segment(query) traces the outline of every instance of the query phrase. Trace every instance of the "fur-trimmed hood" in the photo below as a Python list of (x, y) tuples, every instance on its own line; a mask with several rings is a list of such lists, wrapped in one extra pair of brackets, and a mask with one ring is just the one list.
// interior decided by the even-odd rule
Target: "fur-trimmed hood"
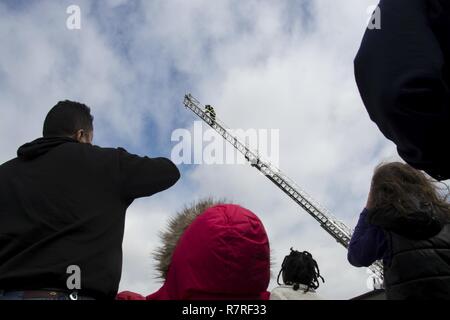
[(181, 236), (184, 232), (192, 223), (195, 219), (207, 209), (225, 202), (226, 201), (217, 201), (211, 198), (207, 198), (194, 203), (186, 207), (174, 217), (170, 219), (166, 230), (160, 232), (160, 238), (162, 242), (162, 246), (157, 249), (153, 255), (156, 262), (156, 268), (159, 274), (158, 277), (164, 280), (166, 279), (168, 270), (171, 263), (173, 253)]
[(164, 286), (154, 294), (148, 296), (146, 300), (218, 300), (222, 299), (231, 300), (254, 299), (268, 298), (267, 288), (270, 280), (270, 251), (268, 238), (264, 226), (258, 217), (250, 211), (237, 205), (221, 203), (208, 199), (199, 202), (181, 211), (177, 216), (170, 220), (168, 228), (161, 235), (163, 245), (156, 251), (157, 269), (164, 280)]

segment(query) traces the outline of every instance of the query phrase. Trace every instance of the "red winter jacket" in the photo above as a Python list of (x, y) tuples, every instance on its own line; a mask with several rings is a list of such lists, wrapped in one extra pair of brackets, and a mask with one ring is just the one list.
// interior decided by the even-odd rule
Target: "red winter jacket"
[(227, 205), (212, 206), (198, 216), (194, 220), (181, 236), (174, 251), (164, 285), (156, 292), (146, 297), (130, 292), (121, 292), (116, 299), (123, 300), (247, 300), (268, 299), (270, 294), (266, 291), (270, 280), (270, 253), (268, 237), (262, 223), (257, 216), (250, 211), (237, 205)]

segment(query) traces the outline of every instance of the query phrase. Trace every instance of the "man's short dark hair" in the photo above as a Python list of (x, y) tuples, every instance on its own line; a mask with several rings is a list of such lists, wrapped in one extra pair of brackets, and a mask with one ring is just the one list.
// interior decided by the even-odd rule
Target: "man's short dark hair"
[(57, 103), (48, 113), (44, 122), (43, 131), (43, 137), (68, 136), (73, 136), (78, 130), (82, 129), (88, 132), (93, 131), (93, 117), (90, 112), (90, 108), (84, 104), (77, 102), (66, 100)]

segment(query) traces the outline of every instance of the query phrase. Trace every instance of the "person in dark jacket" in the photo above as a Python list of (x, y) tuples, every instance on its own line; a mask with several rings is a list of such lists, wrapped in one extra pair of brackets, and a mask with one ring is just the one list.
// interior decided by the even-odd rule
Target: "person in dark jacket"
[(145, 297), (129, 291), (122, 292), (117, 296), (117, 300), (268, 300), (270, 294), (267, 290), (270, 279), (270, 249), (268, 237), (263, 224), (254, 213), (238, 205), (218, 202), (208, 198), (195, 203), (191, 206), (187, 207), (175, 217), (170, 220), (169, 226), (166, 231), (161, 234), (162, 245), (156, 252), (157, 268), (160, 277), (165, 282), (158, 291)]
[(450, 0), (381, 0), (379, 7), (381, 29), (367, 29), (354, 62), (356, 81), (364, 104), (371, 118), (385, 136), (396, 144), (399, 155), (409, 164), (415, 168), (425, 171), (437, 180), (445, 180), (450, 178), (450, 151), (447, 139), (450, 122)]
[(169, 159), (142, 157), (128, 153), (124, 149), (101, 148), (91, 144), (93, 137), (93, 118), (87, 105), (64, 100), (51, 109), (44, 122), (43, 137), (19, 147), (17, 158), (0, 165), (0, 299), (58, 299), (77, 298), (113, 299), (117, 293), (122, 267), (122, 244), (126, 210), (135, 199), (149, 196), (173, 186), (181, 176), (177, 168)]
[(434, 181), (421, 172), (406, 164), (394, 162), (380, 165), (375, 171), (367, 204), (365, 209), (361, 215), (350, 242), (348, 250), (348, 259), (351, 264), (358, 267), (371, 265), (377, 260), (383, 260), (384, 266), (384, 277), (387, 299), (450, 299), (450, 205), (438, 191)]

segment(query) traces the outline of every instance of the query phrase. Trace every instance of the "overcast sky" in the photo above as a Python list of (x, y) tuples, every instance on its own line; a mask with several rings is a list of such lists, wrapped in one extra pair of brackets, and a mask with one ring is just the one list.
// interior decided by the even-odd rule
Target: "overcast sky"
[[(368, 18), (367, 8), (377, 2), (372, 0), (285, 0), (281, 1), (259, 0), (232, 1), (184, 0), (34, 1), (0, 0), (0, 131), (1, 137), (0, 164), (14, 157), (18, 146), (41, 135), (43, 119), (50, 108), (62, 99), (78, 100), (91, 106), (95, 119), (95, 144), (102, 146), (125, 147), (128, 151), (142, 155), (169, 157), (176, 142), (171, 141), (171, 133), (178, 128), (192, 129), (196, 116), (184, 108), (182, 102), (185, 93), (190, 92), (201, 101), (215, 106), (218, 117), (234, 128), (279, 129), (279, 165), (284, 172), (349, 226), (354, 227), (365, 202), (373, 168), (381, 161), (397, 159), (395, 148), (381, 134), (370, 120), (361, 102), (353, 75), (353, 59), (359, 46)], [(124, 264), (120, 289), (149, 294), (159, 288), (151, 254), (159, 244), (158, 233), (166, 224), (167, 219), (188, 203), (206, 196), (226, 198), (253, 211), (262, 219), (270, 238), (276, 275), (289, 247), (312, 252), (326, 281), (317, 291), (327, 299), (346, 299), (368, 291), (366, 270), (350, 267), (346, 259), (346, 251), (321, 229), (315, 221), (252, 167), (240, 165), (181, 165), (182, 178), (174, 188), (144, 200), (137, 201), (128, 209), (124, 245)], [(68, 30), (66, 8), (73, 3), (81, 8), (81, 30)]]

